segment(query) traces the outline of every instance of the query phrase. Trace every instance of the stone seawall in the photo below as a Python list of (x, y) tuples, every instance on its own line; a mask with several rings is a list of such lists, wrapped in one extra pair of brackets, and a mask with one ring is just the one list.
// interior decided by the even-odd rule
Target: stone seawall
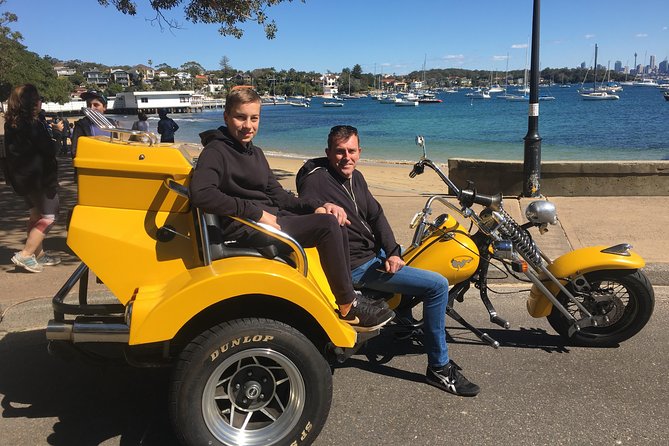
[[(540, 194), (548, 196), (669, 196), (669, 161), (548, 161), (541, 164)], [(482, 160), (454, 158), (448, 160), (449, 177), (459, 186), (465, 186), (468, 179), (473, 181), (480, 193), (494, 193), (501, 192), (505, 195), (516, 196), (521, 194), (523, 189), (523, 161)]]

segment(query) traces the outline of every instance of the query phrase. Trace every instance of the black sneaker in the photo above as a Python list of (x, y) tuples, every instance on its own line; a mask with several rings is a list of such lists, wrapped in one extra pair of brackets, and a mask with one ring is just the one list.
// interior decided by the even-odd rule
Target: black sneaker
[(394, 318), (394, 312), (388, 309), (382, 309), (366, 303), (357, 297), (346, 316), (342, 316), (339, 310), (336, 310), (340, 320), (350, 324), (357, 332), (368, 332), (377, 330)]
[(449, 363), (440, 368), (436, 368), (428, 367), (426, 374), (426, 382), (445, 391), (459, 396), (470, 397), (476, 396), (480, 391), (480, 387), (466, 379), (460, 372), (461, 368), (451, 360)]
[(390, 308), (389, 307), (385, 299), (382, 298), (376, 299), (371, 298), (365, 295), (360, 291), (356, 290), (357, 299), (366, 304), (372, 306), (385, 310)]

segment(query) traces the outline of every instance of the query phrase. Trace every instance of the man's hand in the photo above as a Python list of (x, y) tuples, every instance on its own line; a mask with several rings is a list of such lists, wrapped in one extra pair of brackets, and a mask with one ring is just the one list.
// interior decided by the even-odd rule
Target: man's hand
[(317, 208), (313, 213), (326, 213), (334, 215), (337, 219), (340, 226), (349, 225), (352, 223), (347, 219), (347, 215), (344, 209), (341, 207), (332, 203), (326, 203), (321, 207)]
[(262, 216), (261, 217), (258, 221), (259, 223), (263, 223), (273, 227), (279, 230), (281, 230), (281, 226), (277, 223), (277, 219), (275, 215), (269, 213), (263, 210)]
[(405, 264), (402, 258), (398, 256), (389, 256), (385, 262), (385, 269), (387, 273), (395, 273), (401, 269)]

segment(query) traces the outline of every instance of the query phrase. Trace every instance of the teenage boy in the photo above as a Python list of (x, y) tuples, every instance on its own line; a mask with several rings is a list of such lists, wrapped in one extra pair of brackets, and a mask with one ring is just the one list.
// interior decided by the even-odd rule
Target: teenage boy
[[(318, 199), (297, 198), (282, 188), (273, 174), (261, 149), (251, 142), (259, 130), (261, 99), (254, 90), (246, 88), (234, 90), (227, 96), (224, 112), (224, 120), (226, 125), (200, 134), (204, 148), (200, 155), (190, 183), (190, 195), (192, 203), (206, 212), (222, 216), (234, 216), (247, 218), (279, 229), (292, 236), (304, 247), (317, 247), (322, 266), (336, 300), (339, 318), (350, 324), (358, 331), (373, 331), (384, 325), (394, 317), (393, 312), (357, 296), (353, 288), (350, 275), (347, 231), (343, 226), (346, 222), (346, 215), (341, 207)], [(266, 236), (232, 219), (223, 219), (222, 228), (224, 238), (246, 246), (266, 243)]]
[[(71, 149), (72, 157), (75, 157), (77, 149), (78, 138), (81, 136), (94, 136), (103, 135), (108, 136), (109, 132), (101, 129), (97, 126), (87, 117), (83, 117), (75, 122), (71, 138)], [(86, 107), (92, 109), (104, 114), (107, 109), (107, 99), (105, 95), (96, 90), (88, 90), (80, 95), (80, 98), (86, 101)], [(110, 120), (112, 123), (117, 124), (115, 120)]]
[(300, 197), (307, 199), (318, 199), (334, 203), (343, 207), (347, 214), (352, 277), (354, 285), (384, 292), (396, 293), (423, 298), (423, 327), (428, 364), (425, 378), (428, 383), (448, 392), (460, 396), (476, 396), (480, 390), (479, 386), (468, 381), (460, 372), (461, 368), (449, 358), (445, 334), (445, 316), (448, 297), (448, 280), (438, 273), (406, 266), (393, 233), (380, 205), (370, 192), (363, 175), (356, 168), (361, 152), (357, 128), (350, 126), (334, 126), (328, 135), (328, 145), (325, 151), (327, 157), (308, 160), (297, 174), (297, 189)]

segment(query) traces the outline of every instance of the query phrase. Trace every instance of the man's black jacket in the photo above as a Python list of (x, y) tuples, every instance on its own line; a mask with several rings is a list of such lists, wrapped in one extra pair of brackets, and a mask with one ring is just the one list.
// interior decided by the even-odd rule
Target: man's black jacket
[(400, 249), (381, 206), (370, 192), (364, 177), (358, 170), (354, 170), (352, 177), (348, 180), (330, 166), (327, 158), (323, 157), (307, 161), (298, 172), (296, 179), (297, 190), (300, 197), (310, 199), (318, 199), (336, 204), (344, 208), (351, 223), (348, 228), (351, 263), (352, 268), (359, 266), (377, 255), (380, 249), (384, 250), (387, 256), (400, 255)]

